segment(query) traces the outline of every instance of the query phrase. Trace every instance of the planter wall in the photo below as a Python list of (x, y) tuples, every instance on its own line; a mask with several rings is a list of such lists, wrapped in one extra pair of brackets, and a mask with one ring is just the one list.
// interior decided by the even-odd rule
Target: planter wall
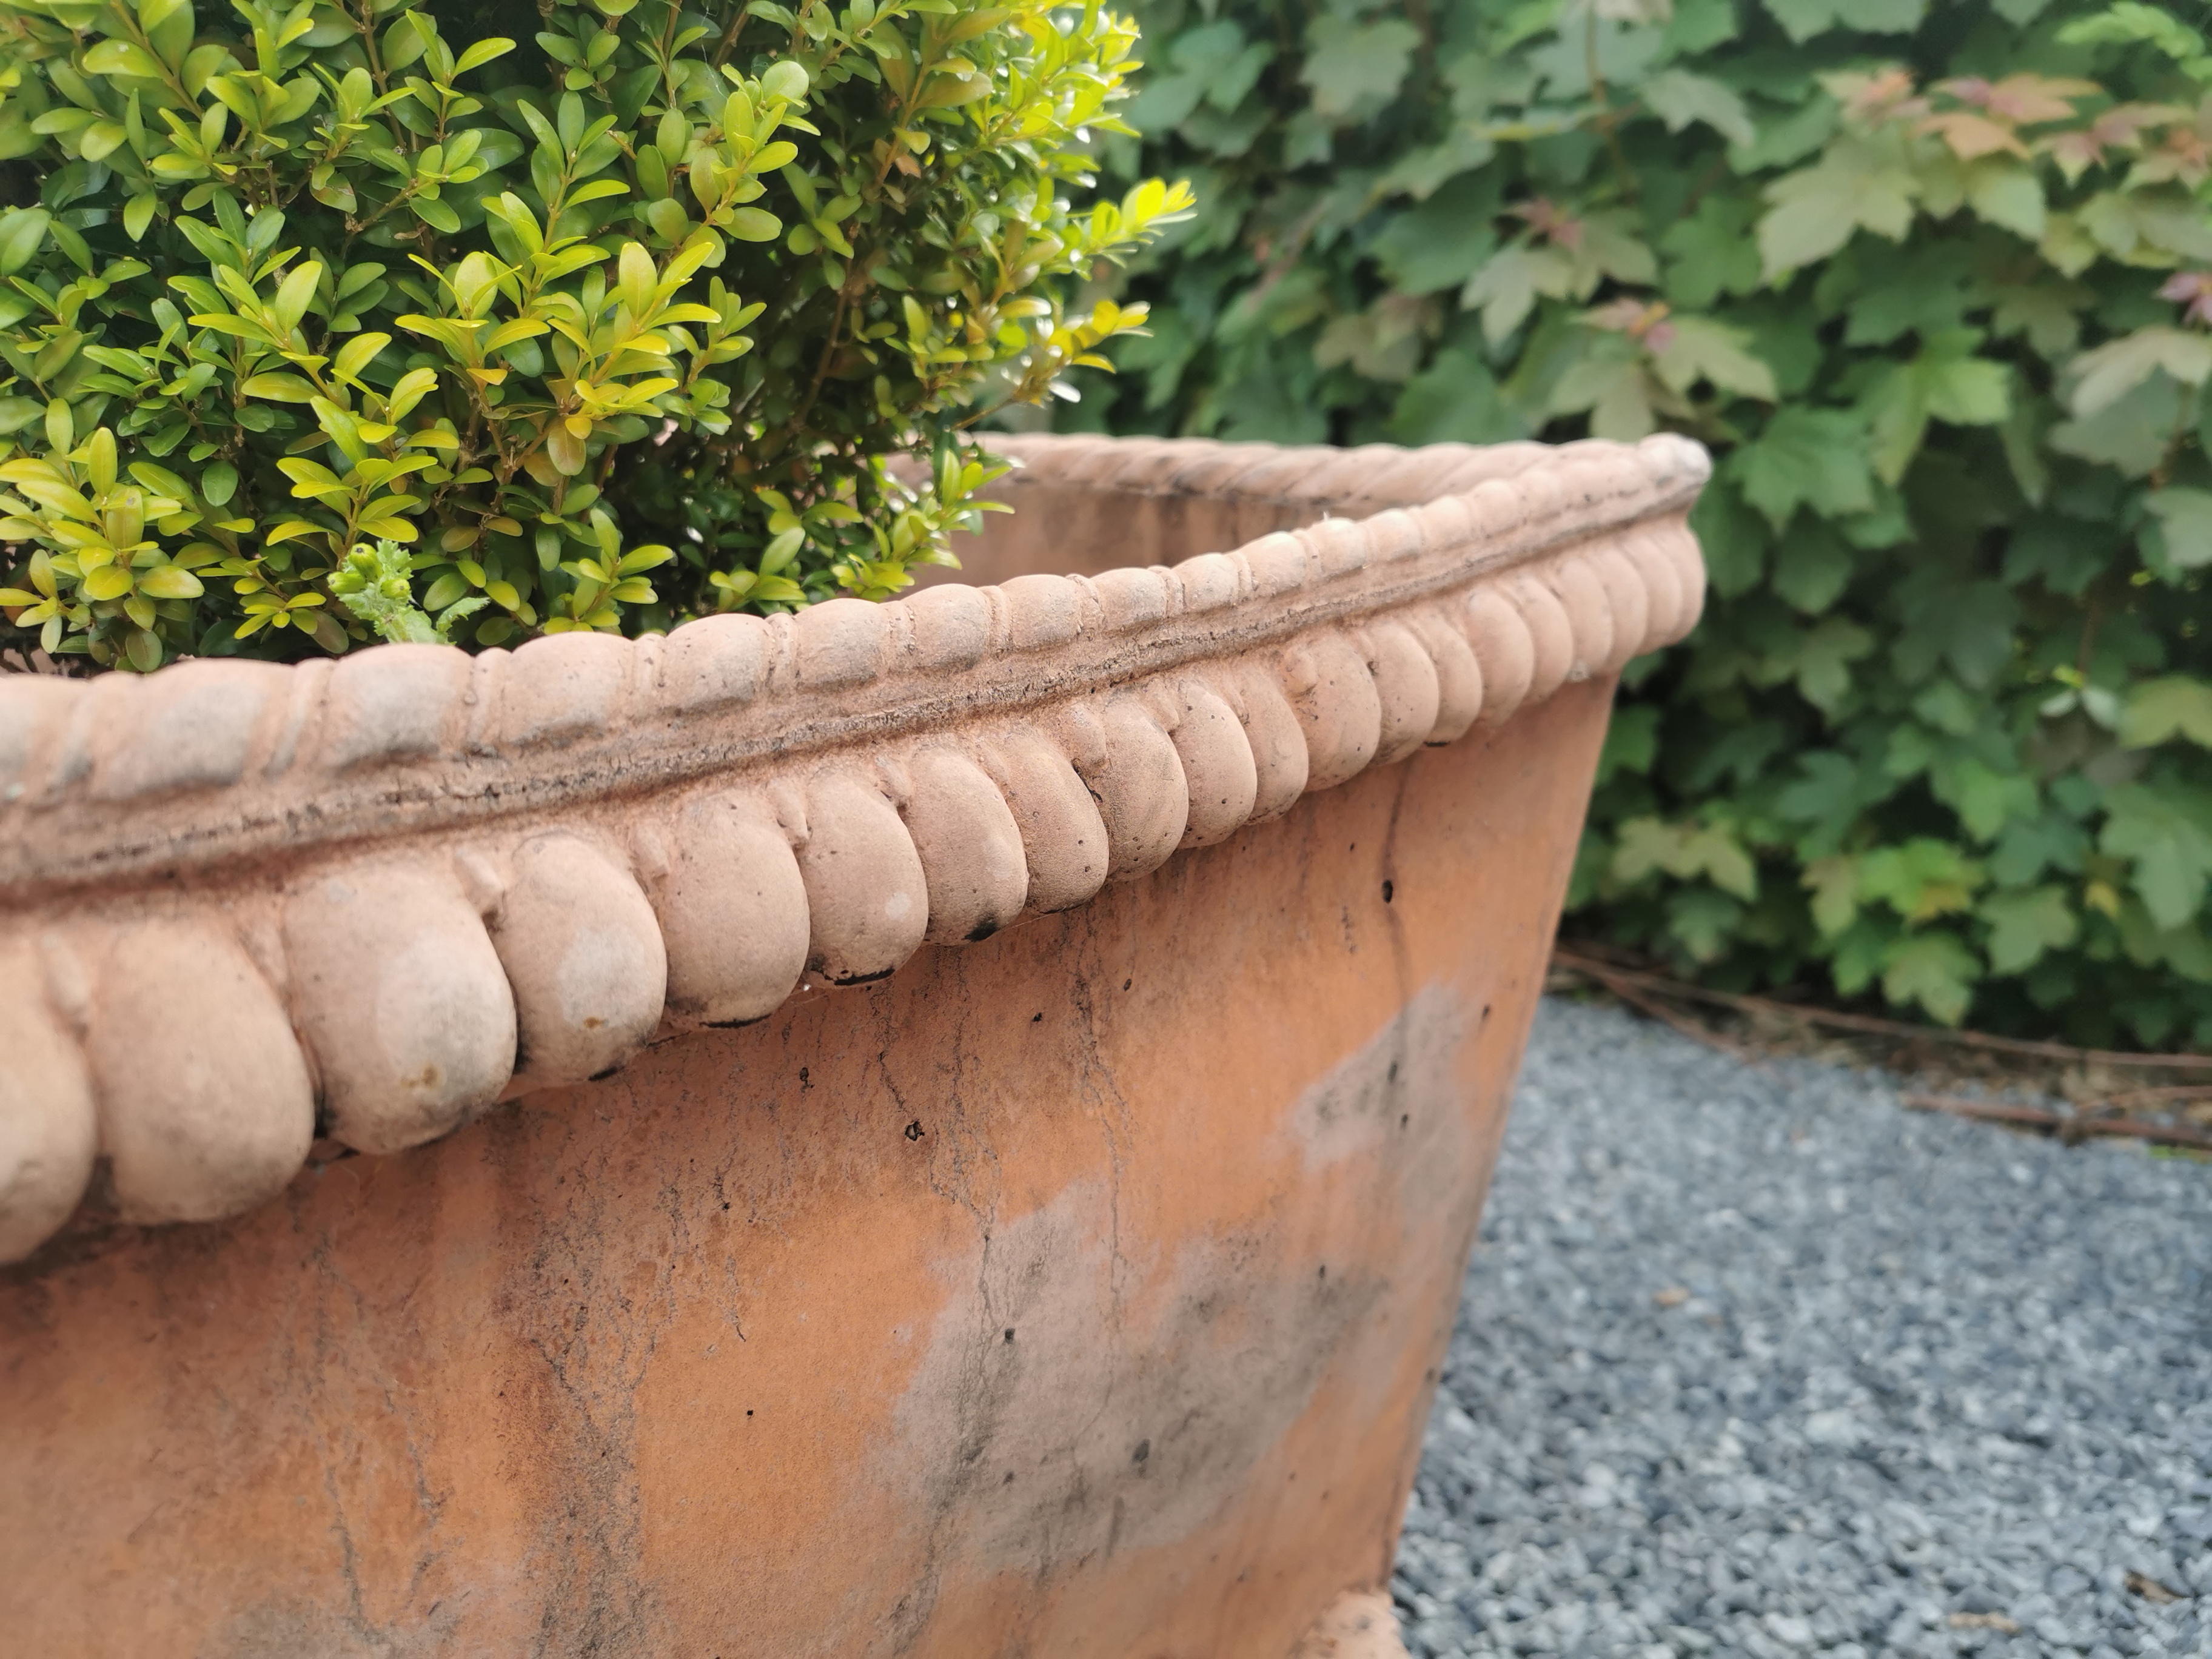
[(1659, 438), (1638, 447), (1356, 452), (1026, 439), (1019, 515), (970, 573), (1070, 568), (775, 619), (720, 618), (643, 642), (570, 635), (483, 657), (402, 647), (293, 669), (204, 662), (143, 680), (0, 680), (0, 948), (10, 989), (0, 1091), (1, 1388), (0, 1617), (21, 1650), (43, 1655), (562, 1654), (1250, 1659), (1364, 1650), (1397, 1526), (1620, 664), (1694, 622), (1703, 577), (1683, 517), (1706, 468), (1694, 445)]

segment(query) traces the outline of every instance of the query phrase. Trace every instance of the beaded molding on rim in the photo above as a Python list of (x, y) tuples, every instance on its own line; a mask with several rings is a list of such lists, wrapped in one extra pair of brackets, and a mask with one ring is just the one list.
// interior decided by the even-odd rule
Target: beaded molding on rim
[(809, 975), (848, 984), (887, 975), (923, 944), (978, 940), (1027, 913), (1061, 910), (1358, 774), (1462, 733), (1686, 634), (1702, 608), (1704, 568), (1684, 518), (1710, 468), (1696, 444), (1666, 435), (1640, 444), (1336, 451), (1182, 441), (1018, 440), (1032, 482), (1120, 494), (1264, 497), (1315, 521), (1169, 567), (927, 588), (890, 605), (838, 599), (786, 617), (717, 617), (641, 641), (573, 633), (472, 657), (449, 647), (396, 645), (293, 667), (212, 659), (134, 678), (0, 678), (0, 972), (12, 988), (0, 1066), (0, 1261), (21, 1259), (68, 1221), (101, 1170), (100, 1203), (125, 1223), (233, 1217), (282, 1191), (321, 1133), (362, 1152), (389, 1153), (447, 1134), (498, 1099), (605, 1075), (659, 1035), (766, 1018)]

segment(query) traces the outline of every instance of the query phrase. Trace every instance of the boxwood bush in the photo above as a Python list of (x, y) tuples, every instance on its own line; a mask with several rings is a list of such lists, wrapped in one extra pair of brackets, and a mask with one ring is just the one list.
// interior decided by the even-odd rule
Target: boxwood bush
[(1038, 399), (1144, 313), (1105, 301), (1065, 314), (1055, 279), (1120, 256), (1183, 210), (1186, 193), (1151, 180), (1078, 212), (1091, 136), (1115, 132), (1135, 31), (1100, 7), (972, 0), (615, 0), (466, 9), (447, 20), (416, 0), (11, 0), (0, 6), (0, 146), (13, 196), (0, 219), (0, 599), (22, 642), (108, 667), (151, 670), (182, 653), (295, 657), (392, 637), (491, 645), (571, 629), (654, 629), (714, 609), (793, 607), (838, 592), (887, 596), (976, 514), (991, 469), (966, 430), (1003, 402)]
[(1632, 665), (1604, 761), (1568, 921), (1727, 987), (1790, 987), (2089, 1042), (2212, 1045), (2212, 69), (2200, 3), (2094, 5), (2064, 0), (1142, 0), (1152, 68), (1129, 117), (1152, 140), (1109, 142), (1114, 169), (1189, 173), (1209, 208), (1109, 291), (1151, 301), (1156, 328), (1075, 417), (1123, 428), (1309, 441), (1631, 438), (1665, 425), (1711, 445), (1719, 468), (1697, 517), (1714, 584), (1705, 622), (1686, 645)]

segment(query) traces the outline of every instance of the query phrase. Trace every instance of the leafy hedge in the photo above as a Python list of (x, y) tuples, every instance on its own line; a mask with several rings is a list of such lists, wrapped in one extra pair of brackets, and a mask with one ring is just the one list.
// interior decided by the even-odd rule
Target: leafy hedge
[[(1079, 213), (1063, 192), (1089, 184), (1085, 138), (1114, 130), (1134, 31), (1112, 14), (1031, 0), (604, 0), (428, 6), (420, 0), (0, 0), (0, 155), (16, 191), (0, 216), (0, 602), (22, 644), (145, 672), (181, 654), (318, 655), (386, 636), (491, 646), (574, 629), (648, 630), (711, 610), (793, 608), (842, 592), (884, 598), (974, 516), (989, 470), (963, 429), (1000, 401), (1043, 398), (1061, 371), (1142, 318), (1108, 304), (1064, 314), (1056, 279), (1118, 256), (1182, 210), (1182, 195), (1153, 181)], [(887, 466), (899, 454), (925, 462), (912, 489)]]
[(1109, 170), (1191, 176), (1204, 211), (1119, 289), (1152, 301), (1153, 331), (1064, 422), (1291, 441), (1475, 441), (1686, 430), (1714, 447), (1719, 468), (1697, 519), (1714, 578), (1708, 617), (1687, 644), (1630, 666), (1572, 895), (1572, 927), (1647, 949), (1723, 986), (1808, 986), (2003, 1030), (2061, 1030), (2085, 1042), (2212, 1045), (2212, 665), (2205, 574), (2212, 562), (2212, 56), (2176, 8), (1991, 0), (1420, 0), (1404, 4), (1144, 1), (1150, 70), (1127, 116), (1152, 142), (1109, 144)]

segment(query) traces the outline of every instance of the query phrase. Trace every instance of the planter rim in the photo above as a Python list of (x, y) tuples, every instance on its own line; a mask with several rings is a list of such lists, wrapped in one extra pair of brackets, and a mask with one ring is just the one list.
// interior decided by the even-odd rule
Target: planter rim
[(101, 1168), (100, 1204), (124, 1223), (219, 1219), (252, 1208), (289, 1183), (319, 1133), (358, 1151), (388, 1152), (450, 1133), (495, 1100), (604, 1074), (656, 1036), (766, 1017), (809, 975), (847, 983), (887, 975), (923, 943), (979, 939), (1025, 913), (1064, 908), (1376, 764), (1461, 734), (1687, 633), (1702, 607), (1703, 569), (1685, 517), (1711, 467), (1698, 444), (1666, 434), (1638, 443), (1328, 450), (1181, 440), (994, 438), (1028, 483), (1111, 497), (1234, 497), (1311, 514), (1308, 526), (1165, 565), (929, 587), (884, 605), (842, 599), (774, 618), (721, 615), (646, 639), (571, 633), (471, 656), (453, 647), (389, 646), (292, 666), (208, 659), (139, 678), (0, 676), (0, 957), (28, 993), (0, 1091), (0, 1261), (21, 1259), (64, 1225)]
[(1314, 525), (1168, 566), (1128, 567), (1097, 576), (1024, 575), (990, 587), (946, 582), (881, 605), (844, 598), (775, 617), (720, 615), (641, 639), (578, 631), (472, 654), (452, 646), (395, 645), (287, 665), (221, 658), (185, 661), (149, 676), (0, 676), (0, 902), (44, 903), (68, 887), (203, 871), (264, 854), (439, 828), (492, 823), (939, 725), (967, 714), (1018, 708), (1382, 611), (1563, 546), (1686, 508), (1711, 471), (1694, 441), (1664, 434), (1632, 447), (1606, 443), (1332, 449), (1185, 441), (1021, 436), (997, 444), (1041, 483), (1131, 495), (1249, 497), (1310, 509)]

